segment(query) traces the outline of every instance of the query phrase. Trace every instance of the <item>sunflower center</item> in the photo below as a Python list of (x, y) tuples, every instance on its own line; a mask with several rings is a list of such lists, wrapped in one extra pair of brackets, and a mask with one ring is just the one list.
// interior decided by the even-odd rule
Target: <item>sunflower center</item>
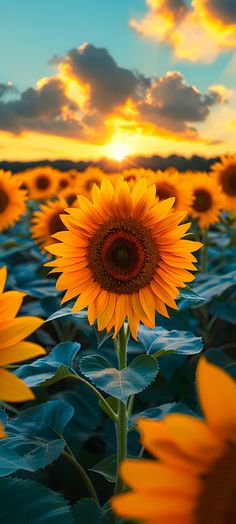
[(193, 206), (194, 210), (201, 213), (201, 212), (205, 212), (209, 210), (210, 209), (212, 204), (212, 200), (211, 196), (207, 190), (203, 189), (196, 189), (194, 192), (194, 199)]
[(76, 194), (72, 193), (74, 194), (70, 194), (66, 196), (66, 200), (69, 206), (71, 206), (74, 202), (76, 198)]
[(118, 294), (131, 294), (146, 286), (152, 279), (156, 269), (159, 258), (157, 246), (149, 230), (143, 227), (142, 224), (132, 219), (121, 219), (117, 218), (109, 220), (105, 225), (101, 226), (90, 242), (88, 252), (89, 266), (96, 281), (100, 284), (102, 288)]
[(226, 170), (221, 176), (221, 181), (223, 189), (225, 193), (231, 196), (236, 196), (236, 165), (232, 168), (226, 169)]
[(49, 227), (50, 236), (60, 231), (66, 230), (66, 228), (62, 221), (61, 222), (60, 214), (63, 213), (64, 210), (60, 210), (60, 211), (51, 216), (48, 227)]
[(0, 189), (0, 213), (3, 213), (7, 207), (9, 202), (9, 198), (6, 192), (1, 188)]
[(172, 197), (176, 197), (176, 194), (173, 187), (171, 185), (167, 184), (162, 184), (164, 185), (156, 185), (156, 195), (160, 200), (164, 200)]
[(215, 462), (203, 480), (203, 487), (198, 500), (197, 505), (196, 518), (197, 516), (196, 524), (232, 524), (236, 522), (236, 445), (229, 444), (226, 451), (220, 459)]
[(59, 187), (62, 189), (64, 189), (69, 186), (69, 181), (67, 179), (63, 178), (59, 181)]
[(49, 188), (50, 184), (50, 181), (48, 177), (44, 175), (41, 175), (37, 177), (36, 182), (37, 188), (41, 190), (45, 190)]

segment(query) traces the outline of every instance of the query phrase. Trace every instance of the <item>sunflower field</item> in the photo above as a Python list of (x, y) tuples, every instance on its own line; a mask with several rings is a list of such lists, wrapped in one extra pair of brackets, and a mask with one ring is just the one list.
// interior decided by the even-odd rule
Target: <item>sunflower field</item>
[(178, 172), (175, 168), (159, 171), (132, 168), (107, 174), (97, 167), (88, 167), (83, 173), (73, 170), (64, 172), (48, 167), (37, 167), (15, 174), (0, 169), (0, 493), (0, 522), (6, 524), (234, 524), (236, 520), (236, 338), (236, 155), (226, 155), (211, 167), (210, 172)]

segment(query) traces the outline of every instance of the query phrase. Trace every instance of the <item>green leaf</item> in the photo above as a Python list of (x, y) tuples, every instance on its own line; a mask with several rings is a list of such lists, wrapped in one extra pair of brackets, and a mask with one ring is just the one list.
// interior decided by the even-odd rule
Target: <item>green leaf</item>
[(88, 311), (84, 310), (77, 312), (72, 312), (70, 308), (68, 307), (64, 307), (66, 308), (62, 308), (55, 312), (50, 316), (49, 316), (45, 322), (47, 322), (61, 318), (67, 316), (73, 316), (80, 319), (87, 318), (87, 312)]
[(109, 405), (114, 412), (115, 413), (117, 414), (118, 410), (118, 399), (111, 396), (106, 398), (106, 402), (105, 402), (101, 400), (100, 399), (98, 403), (102, 410), (109, 416), (111, 415), (107, 409), (107, 404), (109, 404)]
[[(236, 284), (236, 270), (232, 270), (234, 271), (229, 271), (224, 274), (208, 274), (202, 275), (200, 283), (194, 287), (194, 292), (204, 298), (206, 302), (210, 302), (214, 297), (220, 296), (228, 289), (232, 286)], [(187, 298), (182, 298), (178, 304), (180, 309), (185, 309), (190, 307), (194, 307), (193, 308), (202, 306), (202, 301), (200, 302), (197, 301), (191, 302), (191, 299)]]
[(19, 377), (30, 387), (33, 387), (41, 385), (49, 385), (63, 379), (70, 374), (74, 372), (72, 366), (73, 359), (80, 348), (80, 344), (76, 342), (65, 342), (59, 344), (46, 356), (36, 360), (32, 363), (21, 366), (15, 373)]
[(0, 479), (1, 505), (0, 503), (0, 520), (6, 524), (74, 524), (73, 517), (65, 499), (61, 496), (40, 484), (30, 480), (26, 480), (15, 478), (9, 478), (5, 479)]
[(19, 470), (34, 471), (44, 468), (58, 458), (64, 449), (65, 445), (63, 438), (64, 429), (74, 414), (74, 408), (64, 401), (54, 400), (24, 411), (20, 416), (14, 418), (6, 426), (7, 438), (0, 440), (0, 477), (13, 473)]
[(127, 401), (130, 395), (138, 393), (150, 385), (155, 378), (158, 372), (158, 364), (152, 356), (142, 355), (136, 358), (129, 366), (121, 371), (115, 368), (113, 368), (107, 360), (100, 356), (87, 356), (82, 359), (80, 365), (81, 372), (95, 384), (95, 386), (123, 402)]
[(78, 501), (74, 507), (73, 505), (72, 512), (73, 516), (76, 524), (82, 524), (87, 522), (89, 524), (98, 524), (99, 520), (99, 518), (101, 515), (101, 510), (95, 501), (95, 500), (89, 498), (85, 498)]
[(139, 339), (146, 351), (154, 357), (159, 357), (167, 353), (176, 353), (186, 355), (196, 354), (202, 351), (203, 347), (203, 341), (201, 337), (197, 337), (191, 332), (173, 330), (169, 331), (161, 327), (156, 327), (153, 331), (144, 326), (140, 326), (138, 334)]
[(97, 473), (103, 476), (107, 481), (112, 483), (116, 482), (117, 470), (117, 455), (112, 455), (107, 457), (101, 461), (91, 468), (90, 467), (90, 471)]

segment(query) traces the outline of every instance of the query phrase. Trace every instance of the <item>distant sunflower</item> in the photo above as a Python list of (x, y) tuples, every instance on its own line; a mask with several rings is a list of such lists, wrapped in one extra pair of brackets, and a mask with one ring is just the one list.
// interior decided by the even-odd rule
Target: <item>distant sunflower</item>
[(39, 345), (35, 343), (23, 340), (40, 327), (43, 322), (40, 318), (28, 316), (29, 317), (22, 316), (15, 318), (21, 306), (25, 294), (17, 291), (10, 291), (4, 292), (4, 288), (7, 275), (6, 267), (0, 268), (0, 399), (9, 402), (21, 402), (33, 399), (34, 395), (27, 385), (26, 386), (22, 380), (4, 368), (11, 364), (18, 363), (36, 356), (45, 354), (45, 350)]
[(128, 169), (124, 169), (122, 172), (122, 174), (124, 181), (128, 183), (130, 187), (131, 188), (135, 187), (134, 186), (138, 181), (141, 177), (139, 170), (140, 172), (140, 170), (136, 168), (132, 168)]
[(72, 184), (72, 180), (71, 176), (67, 173), (65, 173), (61, 172), (63, 173), (58, 174), (57, 185), (58, 183), (57, 187), (59, 191), (62, 191), (69, 188)]
[(148, 419), (139, 419), (138, 424), (142, 437), (142, 444), (156, 460), (128, 460), (121, 466), (121, 477), (133, 491), (113, 498), (112, 503), (113, 509), (122, 517), (137, 519), (143, 523), (150, 524), (234, 524), (236, 520), (236, 382), (222, 369), (210, 363), (203, 356), (199, 362), (197, 374), (197, 383), (200, 401), (205, 420), (182, 414), (170, 414), (160, 421)]
[(31, 231), (32, 237), (41, 247), (44, 250), (45, 247), (52, 242), (51, 235), (66, 229), (65, 226), (61, 220), (60, 215), (65, 212), (65, 208), (69, 206), (64, 198), (59, 198), (58, 200), (46, 203), (48, 204), (42, 204), (39, 211), (34, 212), (32, 219), (32, 224)]
[(0, 169), (0, 231), (14, 225), (21, 216), (25, 214), (26, 208), (26, 191), (19, 189), (19, 180), (9, 172), (6, 172)]
[(60, 258), (45, 265), (56, 267), (53, 271), (62, 273), (57, 282), (57, 290), (67, 290), (62, 302), (72, 299), (79, 295), (72, 310), (78, 311), (88, 306), (88, 316), (90, 324), (97, 320), (99, 330), (105, 329), (109, 332), (114, 326), (114, 336), (118, 332), (127, 316), (132, 335), (136, 338), (140, 320), (152, 329), (155, 324), (155, 310), (168, 318), (167, 305), (177, 310), (175, 299), (179, 292), (177, 287), (185, 287), (184, 282), (192, 281), (195, 277), (188, 271), (196, 269), (193, 263), (197, 260), (190, 252), (200, 249), (201, 243), (180, 239), (189, 228), (190, 224), (179, 225), (186, 213), (169, 213), (173, 204), (173, 199), (158, 203), (155, 196), (155, 186), (147, 187), (147, 179), (141, 179), (131, 191), (127, 183), (120, 178), (114, 188), (108, 179), (104, 177), (100, 189), (94, 184), (92, 191), (92, 202), (82, 196), (78, 197), (80, 209), (67, 209), (68, 215), (61, 217), (68, 230), (53, 236), (61, 243), (47, 247), (48, 251)]
[(27, 193), (29, 189), (29, 184), (27, 182), (27, 175), (26, 177), (24, 173), (17, 173), (17, 174), (13, 176), (16, 178), (19, 188), (25, 190)]
[(152, 183), (154, 183), (156, 187), (156, 197), (161, 201), (173, 197), (175, 198), (175, 202), (173, 207), (176, 212), (182, 210), (189, 211), (190, 207), (192, 203), (192, 193), (191, 188), (189, 182), (184, 180), (180, 174), (176, 171), (170, 170), (166, 170), (165, 172), (157, 171), (154, 175), (152, 179)]
[(236, 154), (232, 155), (221, 156), (221, 161), (214, 164), (211, 169), (212, 171), (212, 176), (216, 179), (218, 183), (221, 187), (222, 191), (225, 196), (225, 205), (228, 210), (236, 210)]
[(218, 222), (221, 213), (223, 208), (224, 208), (225, 200), (220, 187), (216, 180), (204, 173), (200, 173), (199, 175), (195, 175), (192, 179), (191, 185), (193, 194), (193, 201), (190, 214), (191, 213), (192, 217), (197, 219), (201, 228), (207, 228), (214, 223)]
[(78, 186), (76, 182), (72, 182), (71, 186), (67, 188), (60, 191), (60, 197), (61, 197), (66, 201), (67, 205), (66, 207), (77, 207), (78, 205), (77, 194), (78, 196), (79, 192)]
[(25, 172), (29, 181), (30, 197), (32, 199), (45, 200), (52, 197), (56, 195), (58, 171), (48, 166), (43, 166), (41, 167), (34, 168)]
[(104, 177), (104, 173), (101, 169), (97, 167), (90, 166), (83, 172), (79, 173), (79, 174), (76, 180), (76, 185), (78, 192), (78, 194), (81, 194), (87, 197), (87, 198), (91, 198), (91, 194), (93, 186), (95, 183), (99, 188)]

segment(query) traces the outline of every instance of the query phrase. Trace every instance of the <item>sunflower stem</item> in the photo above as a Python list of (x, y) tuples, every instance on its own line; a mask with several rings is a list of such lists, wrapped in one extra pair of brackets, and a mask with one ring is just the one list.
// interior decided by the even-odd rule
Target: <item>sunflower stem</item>
[[(119, 474), (120, 466), (122, 462), (127, 456), (127, 404), (119, 399), (118, 404), (118, 415), (116, 424), (117, 446), (117, 477), (114, 494), (118, 494), (123, 490), (124, 484)], [(117, 349), (119, 368), (120, 371), (126, 368), (127, 362), (127, 348), (128, 332), (125, 332), (124, 325), (120, 330), (118, 336)]]
[(84, 483), (91, 498), (95, 500), (99, 507), (100, 507), (100, 503), (97, 494), (91, 481), (86, 472), (79, 462), (77, 461), (75, 457), (70, 450), (67, 451), (63, 451), (62, 453), (62, 457), (63, 457), (75, 467)]
[(202, 257), (201, 258), (201, 269), (202, 273), (206, 273), (208, 268), (208, 262), (207, 258), (208, 250), (208, 229), (203, 229), (202, 234), (202, 241), (203, 245), (201, 253)]

